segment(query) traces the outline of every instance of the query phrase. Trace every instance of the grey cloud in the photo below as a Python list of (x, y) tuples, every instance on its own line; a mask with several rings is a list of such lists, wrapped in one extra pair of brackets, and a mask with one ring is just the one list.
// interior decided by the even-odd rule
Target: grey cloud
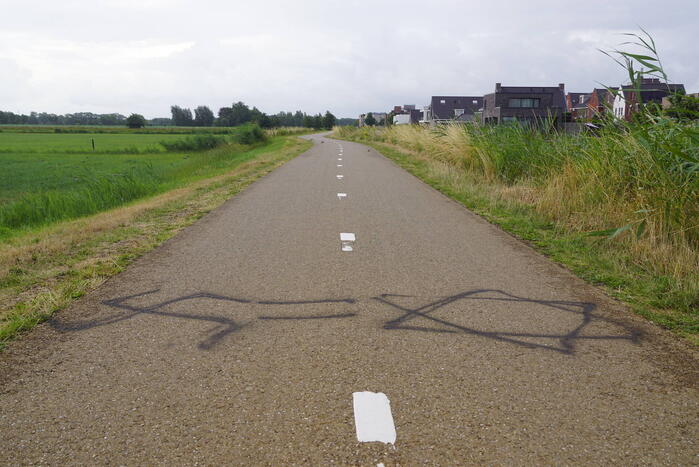
[(39, 110), (56, 112), (85, 111), (139, 112), (151, 117), (168, 115), (170, 104), (190, 106), (204, 104), (216, 109), (239, 99), (268, 112), (301, 109), (311, 113), (330, 110), (343, 117), (406, 103), (425, 104), (431, 94), (482, 94), (490, 91), (495, 83), (544, 85), (565, 82), (568, 90), (585, 91), (601, 83), (618, 84), (624, 80), (624, 72), (595, 49), (613, 47), (623, 39), (617, 33), (636, 30), (640, 24), (654, 34), (670, 76), (693, 91), (699, 90), (695, 25), (699, 4), (692, 1), (595, 1), (579, 2), (543, 1), (383, 1), (369, 2), (328, 0), (252, 2), (163, 0), (77, 1), (54, 2), (34, 0), (5, 6), (0, 21), (0, 93), (3, 109), (24, 112)]

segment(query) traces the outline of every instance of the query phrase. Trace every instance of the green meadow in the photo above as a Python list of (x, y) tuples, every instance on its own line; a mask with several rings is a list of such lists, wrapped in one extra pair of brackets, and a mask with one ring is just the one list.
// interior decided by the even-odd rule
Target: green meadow
[(281, 137), (268, 138), (258, 127), (244, 126), (225, 129), (225, 134), (147, 133), (113, 129), (103, 133), (75, 133), (60, 129), (43, 128), (44, 132), (27, 132), (22, 128), (0, 128), (0, 240), (30, 229), (50, 224), (57, 221), (89, 215), (187, 184), (192, 181), (222, 173), (255, 156), (256, 149), (273, 147), (282, 143)]
[[(64, 153), (84, 153), (88, 154), (99, 153), (130, 152), (136, 153), (149, 152), (161, 152), (165, 149), (160, 143), (164, 141), (170, 141), (181, 139), (183, 135), (173, 134), (105, 133), (98, 134), (94, 133), (81, 134), (61, 133), (26, 133), (2, 131), (0, 135), (0, 152), (20, 154), (29, 153), (57, 154)], [(93, 141), (95, 145), (94, 150), (92, 145)]]

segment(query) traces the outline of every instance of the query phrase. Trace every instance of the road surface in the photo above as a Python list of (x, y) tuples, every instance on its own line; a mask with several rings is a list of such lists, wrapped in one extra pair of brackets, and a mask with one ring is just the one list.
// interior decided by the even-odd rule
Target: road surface
[(140, 260), (96, 291), (10, 346), (0, 357), (0, 464), (237, 465), (595, 464), (699, 464), (699, 400), (696, 351), (626, 311), (623, 307), (526, 246), (440, 194), (367, 147), (313, 135), (314, 147), (258, 182)]

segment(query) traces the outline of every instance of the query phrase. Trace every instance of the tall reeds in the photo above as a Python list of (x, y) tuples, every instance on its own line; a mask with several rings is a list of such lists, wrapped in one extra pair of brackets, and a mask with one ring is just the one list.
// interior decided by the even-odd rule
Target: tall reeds
[(589, 240), (629, 257), (629, 261), (658, 276), (668, 276), (683, 283), (683, 290), (674, 292), (669, 304), (686, 310), (699, 306), (699, 173), (692, 164), (698, 161), (699, 126), (683, 124), (664, 118), (655, 125), (628, 124), (609, 128), (596, 135), (571, 135), (555, 132), (543, 132), (520, 126), (448, 125), (434, 128), (404, 125), (385, 128), (340, 128), (336, 130), (340, 137), (361, 141), (379, 142), (395, 146), (428, 164), (434, 172), (463, 184), (479, 184), (496, 199), (533, 208), (537, 214), (569, 231), (589, 235)]

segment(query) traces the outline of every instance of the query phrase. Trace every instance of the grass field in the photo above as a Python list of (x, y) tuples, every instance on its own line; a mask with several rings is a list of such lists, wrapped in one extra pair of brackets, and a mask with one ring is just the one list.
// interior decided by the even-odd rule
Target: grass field
[[(60, 133), (27, 133), (2, 131), (0, 135), (0, 154), (8, 153), (21, 154), (32, 153), (47, 154), (80, 153), (86, 154), (124, 152), (138, 153), (149, 152), (162, 152), (166, 149), (159, 143), (163, 141), (173, 141), (184, 137), (178, 134), (104, 133), (86, 133), (82, 134)], [(95, 144), (94, 151), (92, 145), (93, 140)]]
[[(226, 129), (226, 135), (146, 134), (120, 129), (121, 133), (82, 133), (51, 132), (47, 127), (45, 133), (25, 133), (23, 127), (12, 133), (6, 126), (0, 135), (0, 240), (39, 226), (45, 226), (57, 221), (89, 215), (184, 185), (193, 181), (222, 173), (255, 156), (254, 148), (267, 147), (273, 149), (281, 143), (280, 137), (264, 138), (261, 132), (251, 127)], [(206, 151), (198, 147), (212, 147)], [(95, 152), (91, 149), (95, 140)]]

